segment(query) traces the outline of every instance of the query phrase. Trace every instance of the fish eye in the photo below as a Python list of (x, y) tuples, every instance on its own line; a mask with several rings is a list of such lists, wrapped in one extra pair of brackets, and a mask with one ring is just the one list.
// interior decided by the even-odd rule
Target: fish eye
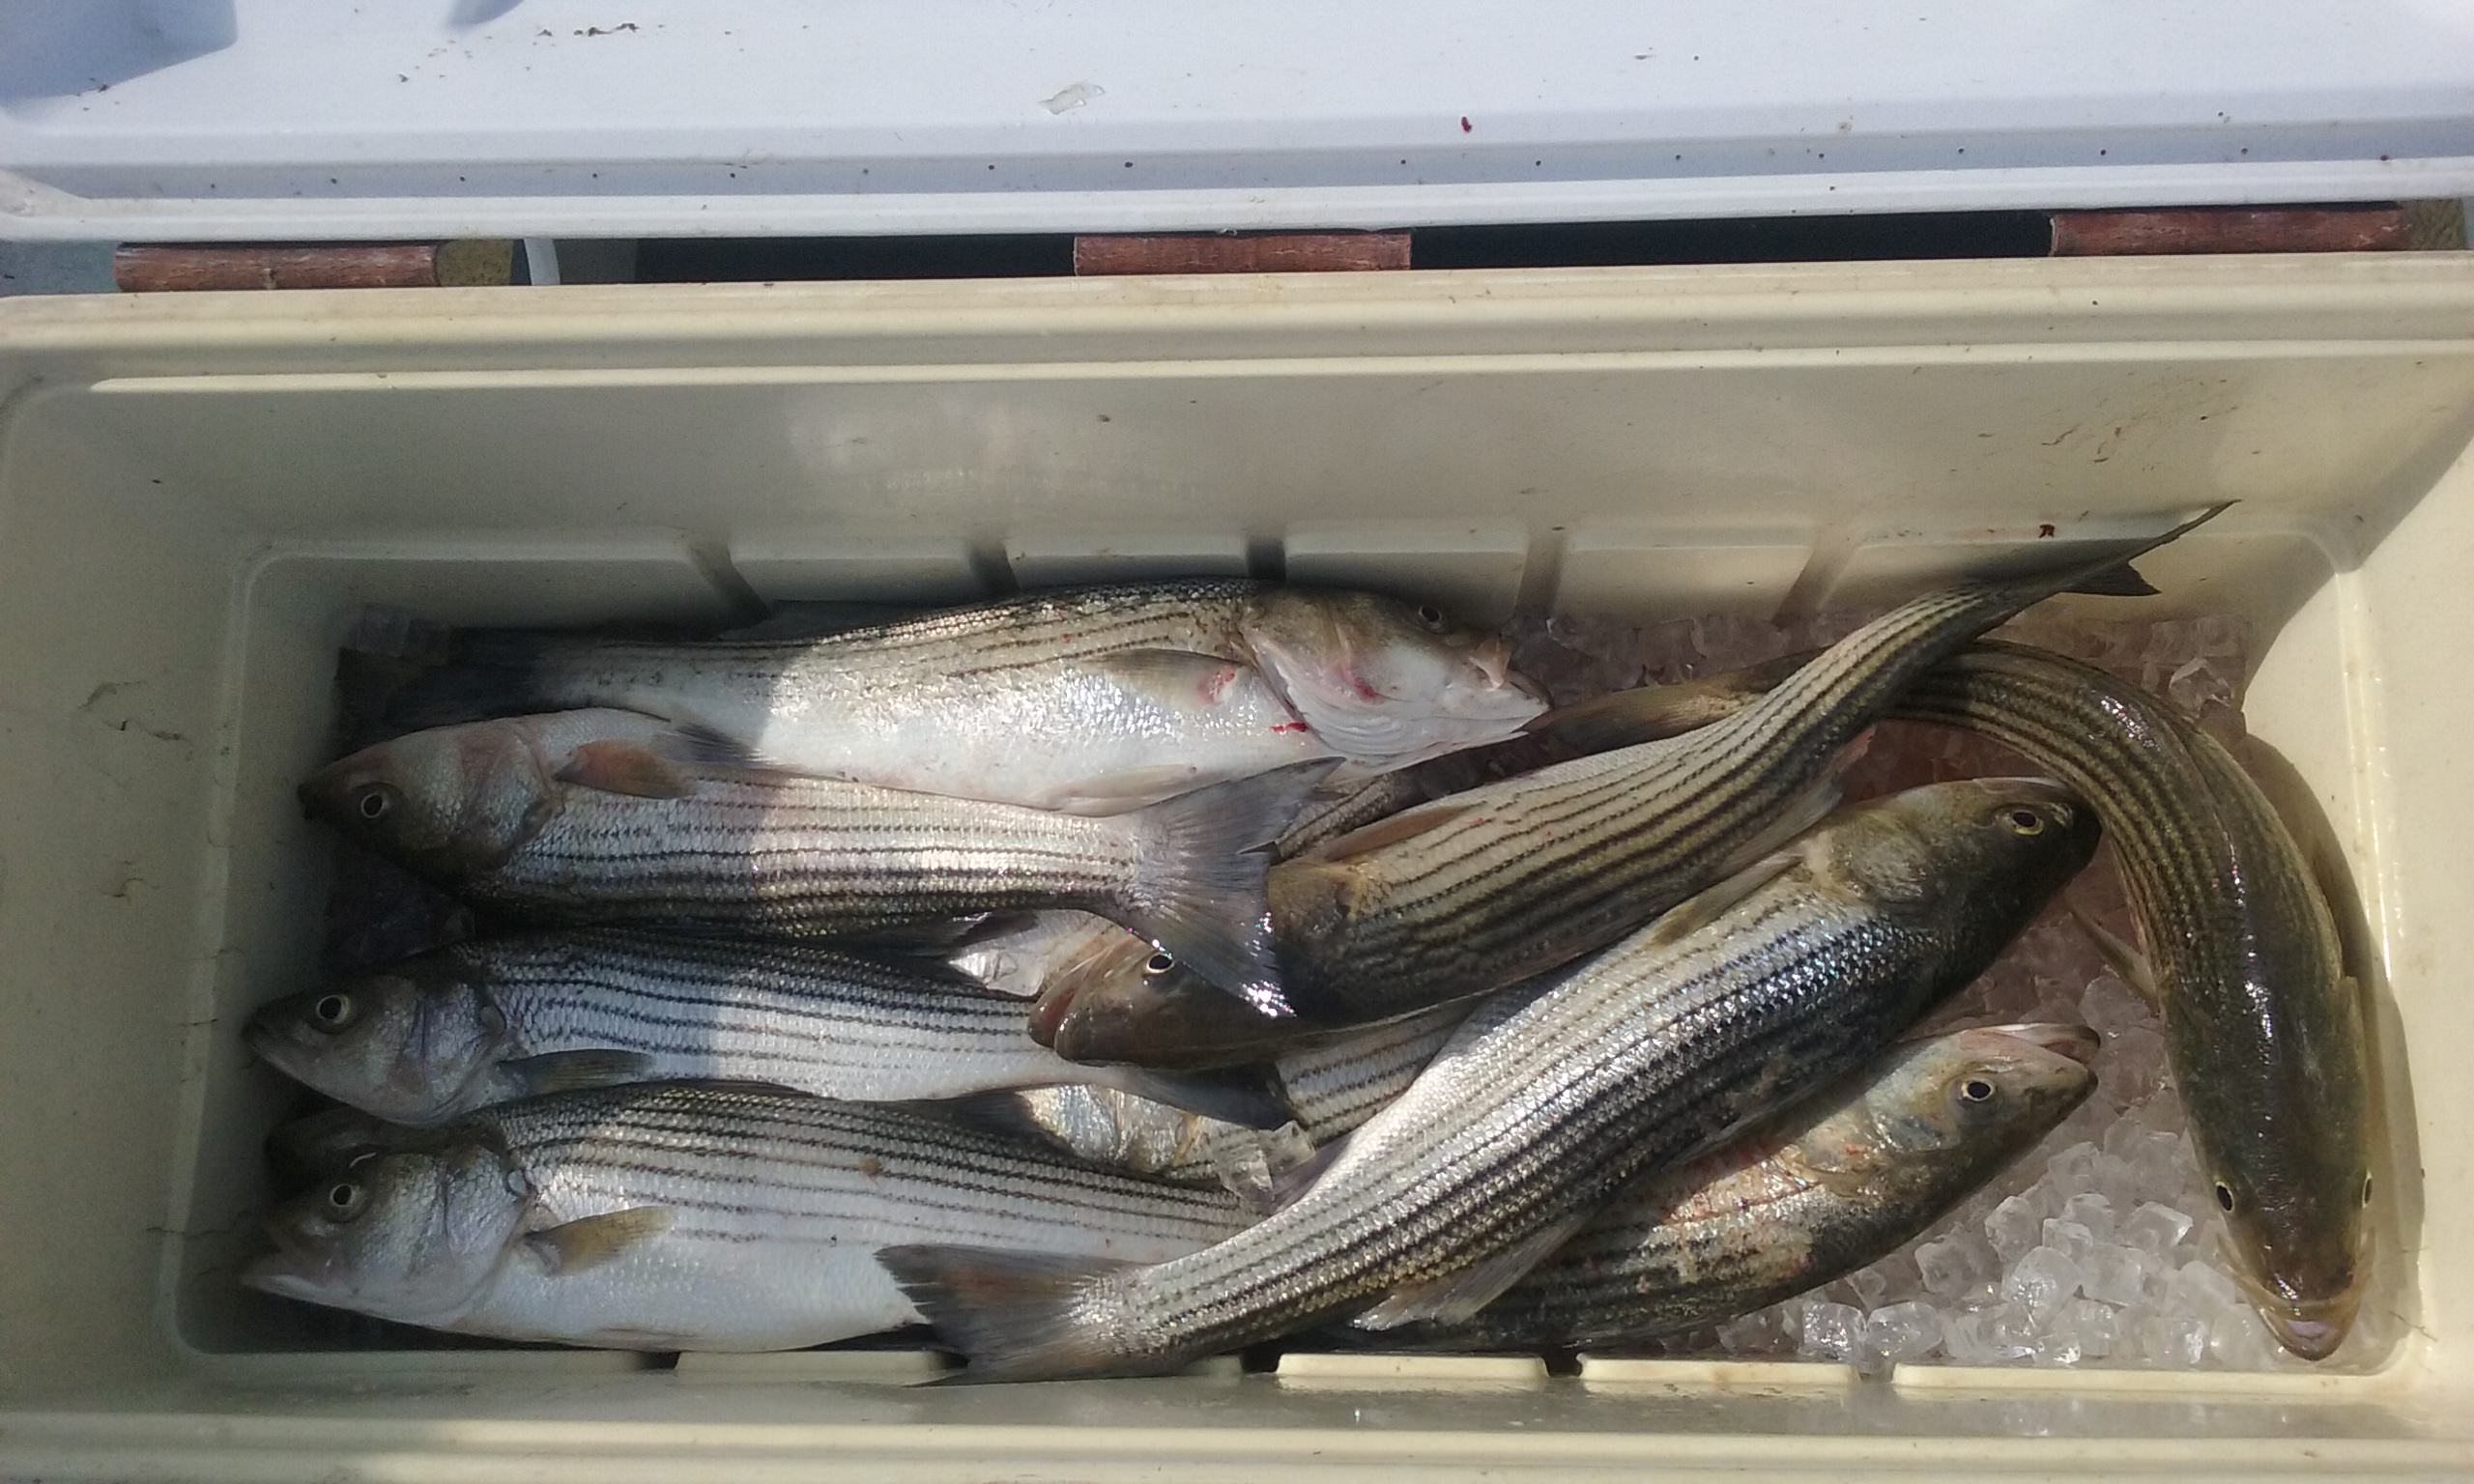
[(2234, 1192), (2228, 1184), (2220, 1181), (2213, 1184), (2213, 1193), (2217, 1204), (2224, 1213), (2230, 1213), (2235, 1210), (2236, 1202)]
[(1423, 604), (1416, 609), (1416, 615), (1420, 623), (1430, 631), (1439, 631), (1445, 626), (1445, 616), (1439, 608), (1431, 604)]
[(2014, 833), (2023, 837), (2031, 837), (2042, 834), (2048, 822), (2041, 813), (2028, 808), (2015, 808), (2002, 813), (2002, 822)]
[(1177, 961), (1173, 956), (1163, 951), (1154, 953), (1143, 963), (1142, 972), (1145, 977), (1155, 978), (1167, 974), (1175, 969)]
[(359, 1216), (365, 1208), (367, 1200), (365, 1187), (355, 1181), (339, 1181), (325, 1192), (326, 1213), (332, 1220), (349, 1221)]
[(1994, 1084), (1982, 1076), (1971, 1076), (1961, 1083), (1959, 1091), (1962, 1099), (1972, 1103), (1982, 1103), (1993, 1099), (1996, 1090)]
[(317, 1028), (326, 1031), (337, 1031), (348, 1025), (355, 1016), (357, 1007), (349, 996), (340, 992), (333, 992), (322, 996), (311, 1005), (311, 1020)]
[(2373, 1176), (2367, 1173), (2363, 1179), (2360, 1194), (2361, 1205), (2367, 1206), (2371, 1204), (2373, 1196)]
[(392, 813), (400, 797), (396, 789), (386, 784), (368, 784), (356, 790), (352, 804), (353, 811), (362, 821), (374, 823), (384, 820)]

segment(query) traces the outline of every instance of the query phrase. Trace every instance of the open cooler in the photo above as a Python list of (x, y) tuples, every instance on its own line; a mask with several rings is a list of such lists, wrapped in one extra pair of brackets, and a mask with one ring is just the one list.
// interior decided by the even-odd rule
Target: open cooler
[[(0, 1474), (231, 1478), (1179, 1478), (1905, 1472), (2256, 1478), (2277, 1470), (2431, 1474), (2474, 1467), (2474, 1085), (2451, 1062), (2474, 1029), (2474, 893), (2463, 866), (2474, 695), (2460, 675), (2474, 525), (2474, 260), (2434, 256), (2087, 262), (19, 300), (0, 305)], [(923, 1389), (936, 1362), (900, 1349), (669, 1358), (554, 1350), (350, 1348), (231, 1280), (269, 1192), (258, 1142), (293, 1094), (240, 1042), (246, 1012), (310, 982), (331, 853), (291, 791), (331, 746), (335, 647), (370, 603), (450, 624), (749, 618), (782, 599), (942, 600), (1098, 578), (1242, 571), (1428, 594), (1482, 623), (1547, 611), (1625, 619), (1882, 604), (2021, 540), (2122, 533), (2219, 499), (2232, 511), (2144, 564), (2163, 594), (2130, 611), (2238, 613), (2259, 636), (2248, 723), (2305, 785), (2281, 801), (2342, 850), (2359, 895), (2383, 1119), (2375, 1259), (2393, 1273), (2395, 1344), (2361, 1365), (2281, 1374), (1900, 1366), (1884, 1379), (1824, 1363), (1597, 1359), (1289, 1356), (1268, 1372), (1219, 1361), (1170, 1380)]]

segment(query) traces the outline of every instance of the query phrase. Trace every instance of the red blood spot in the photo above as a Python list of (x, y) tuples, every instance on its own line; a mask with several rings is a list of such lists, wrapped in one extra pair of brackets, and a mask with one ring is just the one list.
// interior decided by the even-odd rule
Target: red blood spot
[(1467, 116), (1461, 116), (1458, 121), (1461, 132), (1467, 133), (1473, 131), (1473, 124)]
[(2040, 538), (2051, 538), (2057, 534), (2057, 528), (2053, 523), (2040, 524), (2038, 533)]
[(1238, 672), (1237, 667), (1231, 666), (1214, 671), (1203, 684), (1201, 695), (1207, 703), (1215, 704), (1222, 700)]
[(1309, 725), (1301, 721), (1294, 721), (1286, 723), (1275, 724), (1271, 729), (1276, 733), (1299, 733), (1309, 730)]

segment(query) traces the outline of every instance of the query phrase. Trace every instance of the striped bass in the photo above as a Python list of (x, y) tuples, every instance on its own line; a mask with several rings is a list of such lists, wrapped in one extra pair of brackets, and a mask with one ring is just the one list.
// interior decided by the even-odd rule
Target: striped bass
[(1103, 819), (877, 787), (752, 765), (712, 740), (628, 711), (586, 710), (439, 728), (380, 743), (325, 767), (300, 788), (309, 813), (480, 904), (527, 919), (578, 923), (622, 920), (799, 936), (848, 935), (926, 920), (1016, 909), (1073, 906), (1104, 915), (1173, 950), (1199, 972), (1228, 985), (1256, 985), (1267, 971), (1260, 853), (1329, 765), (1306, 763), (1188, 794), (1139, 812)]
[(640, 1350), (764, 1351), (816, 1345), (914, 1323), (915, 1311), (869, 1254), (881, 1243), (958, 1237), (1013, 1250), (1153, 1262), (1194, 1250), (1238, 1229), (1243, 1219), (1233, 1196), (1145, 1182), (904, 1110), (839, 1103), (796, 1096), (674, 1084), (573, 1093), (488, 1109), (468, 1125), (417, 1136), (372, 1124), (361, 1156), (271, 1215), (268, 1230), (276, 1249), (248, 1266), (243, 1281), (270, 1293), (458, 1333)]
[(1504, 641), (1453, 628), (1438, 610), (1356, 592), (1218, 579), (1088, 587), (1032, 594), (789, 639), (658, 643), (513, 630), (459, 635), (451, 663), (418, 679), (395, 700), (396, 718), (414, 728), (514, 714), (607, 706), (630, 709), (724, 735), (762, 759), (805, 772), (904, 789), (1090, 813), (1110, 813), (1299, 761), (1337, 758), (1378, 770), (1508, 736), (1545, 707), (1539, 691), (1511, 671)]
[(1255, 1127), (1278, 1127), (1289, 1115), (1256, 1074), (1212, 1079), (1070, 1064), (1029, 1039), (1022, 1002), (992, 993), (927, 960), (868, 957), (811, 945), (692, 937), (606, 928), (478, 939), (272, 1003), (253, 1015), (244, 1035), (260, 1057), (320, 1092), (392, 1122), (429, 1127), (483, 1106), (573, 1088), (675, 1079), (762, 1083), (827, 1098), (870, 1101), (938, 1099), (1007, 1089), (1079, 1082), (1112, 1088)]
[(2088, 858), (2098, 838), (2091, 812), (2057, 785), (2039, 780), (1979, 780), (1923, 787), (1853, 809), (1582, 965), (1482, 1004), (1406, 1093), (1354, 1133), (1294, 1200), (1245, 1233), (1190, 1257), (1148, 1267), (985, 1251), (948, 1243), (894, 1246), (879, 1255), (947, 1342), (971, 1357), (971, 1379), (998, 1380), (1150, 1373), (1347, 1315), (1367, 1327), (1465, 1318), (1500, 1294), (1640, 1174), (1706, 1151), (1811, 1088), (1862, 1067), (1923, 1010), (1974, 977)]

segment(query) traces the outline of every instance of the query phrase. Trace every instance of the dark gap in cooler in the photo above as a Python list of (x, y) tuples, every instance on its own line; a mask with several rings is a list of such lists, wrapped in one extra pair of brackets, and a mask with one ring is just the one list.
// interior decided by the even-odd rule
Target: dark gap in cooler
[(646, 240), (639, 245), (635, 273), (638, 282), (714, 282), (1070, 276), (1073, 271), (1073, 240), (1070, 236), (994, 235), (865, 238)]

